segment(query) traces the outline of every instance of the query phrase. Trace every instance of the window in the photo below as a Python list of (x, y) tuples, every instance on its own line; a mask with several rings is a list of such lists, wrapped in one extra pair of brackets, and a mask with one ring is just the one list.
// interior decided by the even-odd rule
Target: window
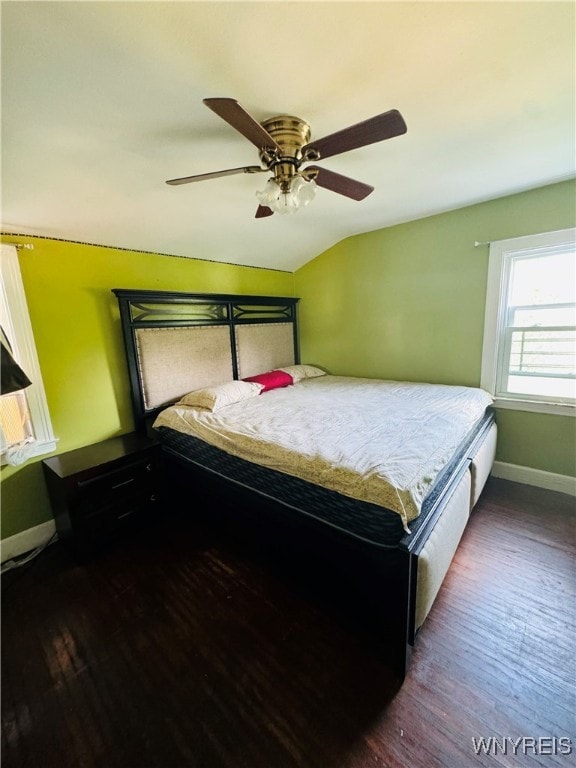
[(19, 265), (16, 247), (2, 244), (0, 248), (0, 325), (10, 345), (13, 356), (33, 383), (25, 390), (0, 396), (0, 449), (2, 462), (17, 465), (32, 457), (53, 451), (56, 447), (34, 342)]
[(490, 249), (481, 386), (495, 396), (496, 406), (551, 413), (574, 413), (576, 401), (576, 229), (559, 231), (493, 242)]

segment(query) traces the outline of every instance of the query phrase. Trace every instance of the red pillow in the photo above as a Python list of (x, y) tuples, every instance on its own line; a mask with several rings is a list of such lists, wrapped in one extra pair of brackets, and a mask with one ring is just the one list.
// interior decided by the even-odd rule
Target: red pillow
[(263, 385), (261, 393), (269, 390), (288, 386), (293, 384), (293, 378), (286, 372), (279, 370), (275, 370), (253, 376), (244, 378), (243, 381), (259, 383)]

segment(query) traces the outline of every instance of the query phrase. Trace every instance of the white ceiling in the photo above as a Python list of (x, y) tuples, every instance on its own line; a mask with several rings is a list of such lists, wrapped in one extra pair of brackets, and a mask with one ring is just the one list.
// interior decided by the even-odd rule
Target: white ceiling
[[(286, 270), (296, 269), (342, 238), (573, 177), (575, 170), (575, 4), (570, 2), (266, 2), (2, 2), (2, 231), (29, 234)], [(295, 215), (255, 219), (256, 191), (264, 186), (266, 175), (237, 175), (172, 188), (165, 179), (259, 163), (255, 147), (201, 103), (204, 97), (234, 97), (259, 121), (277, 114), (294, 114), (308, 121), (316, 139), (395, 107), (404, 115), (408, 134), (327, 159), (322, 166), (375, 186), (375, 192), (360, 203), (320, 188), (314, 201)]]

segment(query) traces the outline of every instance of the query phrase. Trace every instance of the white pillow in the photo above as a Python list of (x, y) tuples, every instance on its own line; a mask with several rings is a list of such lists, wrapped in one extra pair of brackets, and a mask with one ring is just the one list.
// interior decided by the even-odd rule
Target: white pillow
[(326, 375), (326, 372), (314, 366), (305, 364), (300, 364), (283, 367), (277, 369), (288, 373), (293, 379), (294, 383), (297, 383), (303, 379), (316, 377)]
[(263, 388), (262, 384), (238, 380), (235, 380), (211, 387), (199, 389), (191, 392), (184, 396), (176, 405), (185, 405), (207, 409), (214, 412), (226, 406), (258, 396)]

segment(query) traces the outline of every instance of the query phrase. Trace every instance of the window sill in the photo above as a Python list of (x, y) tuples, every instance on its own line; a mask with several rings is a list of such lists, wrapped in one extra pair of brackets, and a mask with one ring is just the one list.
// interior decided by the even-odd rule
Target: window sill
[(7, 466), (21, 466), (31, 459), (40, 456), (50, 453), (56, 450), (57, 444), (57, 439), (37, 441), (25, 447), (21, 460), (9, 462), (5, 451), (0, 455), (0, 464), (2, 467)]
[(576, 405), (574, 404), (535, 401), (501, 397), (495, 397), (494, 404), (494, 408), (503, 409), (518, 410), (528, 412), (567, 416), (576, 416)]

